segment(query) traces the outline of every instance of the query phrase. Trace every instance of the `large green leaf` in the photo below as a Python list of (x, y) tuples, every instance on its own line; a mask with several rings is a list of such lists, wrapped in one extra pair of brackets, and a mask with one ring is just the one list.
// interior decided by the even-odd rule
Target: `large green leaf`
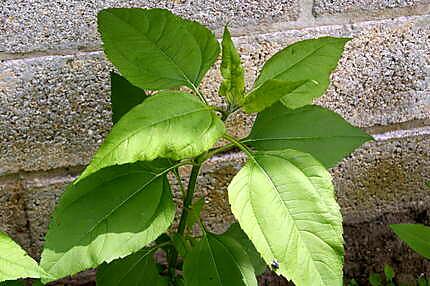
[(415, 251), (426, 258), (430, 260), (430, 227), (419, 224), (391, 224), (390, 226), (393, 231), (410, 247)]
[(177, 159), (189, 158), (197, 156), (212, 147), (225, 132), (224, 125), (210, 107), (204, 104), (197, 98), (189, 94), (170, 91), (166, 91), (150, 97), (123, 116), (120, 121), (116, 124), (99, 149), (90, 164), (81, 176), (82, 178), (102, 168), (113, 165), (152, 160), (158, 157)]
[(118, 122), (120, 118), (135, 106), (143, 102), (146, 97), (145, 92), (141, 89), (133, 85), (117, 73), (111, 72), (111, 93), (112, 115), (112, 119), (113, 123)]
[(142, 286), (146, 285), (155, 286), (167, 286), (168, 284), (167, 277), (160, 276), (154, 259), (154, 251), (146, 248), (123, 259), (116, 260), (108, 264), (104, 264), (97, 269), (97, 286)]
[(221, 73), (223, 80), (219, 91), (222, 96), (226, 97), (227, 100), (233, 107), (240, 106), (244, 95), (245, 89), (244, 71), (241, 62), (240, 56), (235, 47), (233, 42), (229, 31), (227, 27), (225, 27), (223, 36), (222, 45), (222, 54)]
[(327, 109), (317, 106), (307, 106), (293, 110), (289, 109), (278, 103), (258, 114), (257, 118), (250, 134), (243, 142), (253, 147), (258, 150), (280, 150), (290, 148), (312, 154), (316, 158), (328, 168), (333, 167), (342, 159), (365, 142), (373, 139), (360, 129), (353, 126), (346, 121), (339, 115)]
[(259, 112), (265, 109), (281, 99), (287, 97), (300, 87), (308, 83), (305, 81), (299, 81), (295, 82), (280, 80), (272, 79), (274, 80), (268, 80), (245, 96), (243, 106), (244, 110), (249, 113), (255, 112)]
[(232, 285), (239, 286), (257, 286), (257, 282), (254, 274), (254, 270), (248, 256), (239, 243), (232, 239), (226, 236), (219, 236), (207, 233), (203, 237), (194, 247), (186, 257), (184, 263), (184, 276), (185, 286), (228, 286)]
[(194, 88), (198, 86), (203, 76), (215, 61), (219, 53), (219, 45), (212, 33), (200, 24), (181, 19), (167, 10), (156, 9), (120, 8), (109, 8), (101, 11), (98, 15), (99, 30), (101, 34), (106, 55), (125, 77), (133, 84), (141, 88), (155, 90), (183, 86)]
[[(8, 236), (4, 233), (0, 231), (0, 282), (8, 280), (14, 280), (22, 278), (39, 278), (46, 274), (39, 267), (36, 261), (35, 261), (17, 244)], [(13, 282), (7, 282), (10, 283), (15, 283)]]
[(47, 234), (41, 261), (41, 266), (56, 279), (71, 275), (83, 270), (95, 267), (103, 263), (132, 254), (154, 240), (168, 228), (173, 220), (175, 213), (175, 208), (166, 174), (173, 167), (162, 161), (155, 162), (139, 162), (134, 164), (115, 166), (103, 169), (68, 187), (61, 199), (55, 211)]
[(273, 79), (295, 81), (307, 80), (306, 84), (298, 88), (290, 95), (282, 99), (283, 104), (291, 108), (297, 108), (312, 103), (312, 100), (322, 95), (328, 87), (330, 74), (336, 66), (342, 54), (345, 44), (351, 39), (343, 38), (324, 37), (320, 38), (301, 41), (289, 46), (276, 54), (266, 62), (258, 78), (255, 83), (256, 88), (268, 80)]
[(335, 200), (334, 190), (329, 174), (323, 166), (310, 155), (293, 150), (258, 152), (250, 155), (250, 159), (234, 178), (229, 188), (229, 200), (234, 214), (242, 228), (264, 259), (267, 264), (277, 264), (279, 268), (279, 273), (291, 280), (298, 286), (342, 286), (343, 243), (342, 232), (342, 220), (340, 209)]
[(254, 268), (256, 275), (260, 275), (264, 272), (266, 268), (266, 264), (252, 243), (247, 236), (240, 227), (239, 223), (233, 223), (229, 228), (223, 235), (224, 236), (230, 237), (238, 242), (246, 252)]

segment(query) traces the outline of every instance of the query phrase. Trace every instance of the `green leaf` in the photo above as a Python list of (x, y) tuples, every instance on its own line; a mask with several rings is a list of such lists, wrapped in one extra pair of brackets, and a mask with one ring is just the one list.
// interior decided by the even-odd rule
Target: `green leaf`
[[(23, 278), (39, 278), (42, 276), (47, 275), (39, 267), (36, 261), (35, 261), (16, 243), (8, 236), (4, 233), (0, 231), (0, 282), (8, 280), (15, 280)], [(8, 282), (8, 285), (13, 285), (14, 282)]]
[(184, 265), (184, 281), (186, 286), (224, 286), (228, 285), (243, 286), (257, 286), (257, 281), (255, 277), (253, 268), (248, 256), (238, 243), (234, 240), (228, 237), (215, 235), (207, 233), (203, 237), (185, 258)]
[(209, 107), (190, 94), (170, 91), (165, 91), (152, 96), (123, 116), (119, 122), (115, 125), (95, 155), (92, 161), (81, 176), (80, 179), (104, 167), (140, 161), (150, 161), (158, 157), (171, 158), (176, 160), (194, 157), (210, 149), (225, 132), (224, 124)]
[(125, 114), (135, 106), (143, 102), (146, 97), (145, 92), (141, 89), (134, 86), (123, 77), (116, 73), (112, 72), (111, 75), (111, 93), (112, 115), (112, 119), (113, 123), (117, 123), (121, 117)]
[(386, 279), (387, 282), (392, 282), (394, 278), (395, 274), (395, 273), (393, 269), (390, 265), (385, 265), (384, 268), (384, 272)]
[(190, 209), (189, 214), (187, 218), (187, 223), (186, 223), (189, 228), (193, 227), (193, 226), (200, 218), (200, 214), (203, 207), (205, 203), (205, 201), (204, 197), (202, 197), (192, 204), (191, 208)]
[(417, 282), (418, 286), (428, 286), (428, 285), (427, 281), (425, 277), (419, 277)]
[(176, 233), (173, 233), (172, 236), (172, 242), (177, 251), (182, 258), (185, 258), (188, 253), (187, 241), (186, 241), (184, 237)]
[(212, 33), (204, 27), (195, 22), (184, 20), (176, 16), (167, 10), (158, 9), (118, 8), (109, 8), (101, 11), (98, 15), (98, 23), (103, 42), (106, 55), (119, 70), (132, 84), (144, 89), (156, 90), (184, 86), (194, 88), (198, 86), (203, 76), (215, 61), (219, 53), (219, 45)]
[(226, 25), (224, 31), (222, 43), (222, 53), (221, 74), (223, 78), (222, 83), (220, 87), (220, 95), (226, 97), (229, 104), (233, 106), (240, 106), (244, 95), (245, 89), (244, 70), (241, 64), (240, 56), (235, 47), (228, 29)]
[[(71, 275), (83, 270), (96, 267), (104, 262), (109, 262), (115, 259), (124, 257), (138, 251), (168, 229), (172, 222), (175, 214), (175, 208), (166, 174), (170, 170), (177, 166), (171, 166), (162, 160), (152, 162), (140, 162), (133, 164), (115, 166), (103, 169), (68, 187), (62, 197), (55, 211), (46, 237), (46, 241), (42, 255), (41, 266), (56, 279)], [(49, 282), (54, 279), (41, 281)]]
[(235, 240), (240, 244), (247, 254), (254, 268), (256, 275), (262, 275), (266, 268), (266, 264), (252, 243), (247, 236), (240, 227), (239, 223), (233, 223), (229, 228), (223, 235), (224, 236), (229, 237)]
[(430, 188), (430, 181), (428, 181), (427, 183), (426, 181), (426, 186)]
[(328, 168), (333, 167), (342, 159), (366, 141), (372, 140), (372, 138), (360, 129), (352, 126), (339, 115), (327, 109), (317, 106), (307, 106), (293, 110), (289, 109), (278, 103), (258, 115), (250, 134), (243, 142), (248, 145), (258, 150), (279, 150), (290, 148), (311, 154)]
[(0, 282), (0, 286), (25, 286), (24, 282), (19, 280), (8, 280), (10, 281)]
[(342, 218), (339, 207), (335, 200), (334, 190), (330, 175), (323, 166), (310, 155), (293, 150), (261, 152), (249, 154), (250, 158), (246, 164), (233, 179), (228, 189), (231, 208), (241, 227), (253, 243), (267, 264), (277, 264), (279, 268), (278, 273), (290, 279), (298, 286), (338, 286), (342, 285), (343, 244), (342, 231)]
[(255, 112), (259, 112), (265, 109), (281, 99), (287, 97), (291, 94), (293, 94), (296, 89), (302, 86), (308, 82), (304, 81), (300, 81), (294, 82), (282, 80), (270, 79), (265, 82), (246, 95), (243, 105), (244, 110), (249, 113)]
[(308, 82), (281, 100), (287, 107), (296, 108), (312, 103), (313, 99), (323, 95), (329, 84), (329, 78), (331, 73), (335, 68), (342, 54), (345, 44), (351, 39), (343, 38), (323, 37), (321, 38), (301, 41), (289, 46), (276, 54), (270, 59), (266, 63), (261, 71), (259, 76), (255, 83), (255, 88), (272, 79), (295, 81), (300, 81), (304, 80)]
[(410, 247), (415, 251), (426, 258), (430, 260), (430, 227), (425, 226), (421, 224), (391, 224), (390, 227), (400, 238), (402, 240)]
[(359, 286), (358, 282), (354, 279), (350, 280), (350, 281), (348, 285), (351, 286)]
[(162, 286), (167, 286), (168, 284), (167, 277), (163, 277), (159, 275), (157, 267), (153, 257), (154, 253), (151, 249), (144, 248), (144, 249), (123, 259), (116, 260), (108, 264), (104, 264), (100, 266), (97, 272), (97, 286), (118, 286), (122, 285), (137, 286), (141, 285)]
[(371, 273), (369, 277), (369, 281), (371, 285), (372, 286), (382, 286), (382, 279), (380, 275), (376, 273), (372, 273), (372, 275)]

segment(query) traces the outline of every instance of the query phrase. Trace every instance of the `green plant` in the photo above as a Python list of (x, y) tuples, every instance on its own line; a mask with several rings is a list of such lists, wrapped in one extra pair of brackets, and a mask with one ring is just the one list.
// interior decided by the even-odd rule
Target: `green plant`
[[(244, 70), (227, 27), (223, 35), (221, 73), (223, 79), (219, 93), (226, 99), (226, 107), (209, 106), (199, 86), (206, 73), (214, 64), (220, 53), (219, 43), (211, 32), (198, 23), (182, 19), (165, 10), (155, 9), (107, 9), (99, 13), (98, 21), (106, 55), (122, 75), (112, 73), (112, 106), (114, 126), (84, 172), (66, 190), (55, 210), (46, 238), (40, 264), (48, 275), (40, 275), (45, 283), (98, 266), (97, 283), (102, 286), (119, 285), (257, 285), (255, 275), (264, 271), (265, 265), (300, 286), (342, 285), (343, 248), (342, 219), (328, 170), (371, 137), (328, 109), (313, 105), (312, 101), (323, 94), (328, 86), (330, 74), (335, 67), (349, 39), (326, 37), (298, 42), (277, 53), (264, 65), (250, 92), (245, 89)], [(202, 164), (214, 156), (235, 149), (242, 151), (249, 159), (228, 187), (229, 203), (239, 224), (233, 224), (227, 232), (220, 235), (211, 233), (200, 219), (200, 212), (205, 200), (195, 200), (196, 183)], [(240, 109), (248, 113), (258, 112), (252, 131), (246, 138), (236, 138), (227, 132), (223, 121)], [(175, 176), (183, 197), (183, 206), (177, 227), (170, 228), (176, 213), (167, 174)], [(183, 165), (192, 167), (187, 186), (183, 185), (179, 170)], [(158, 265), (154, 258), (156, 251), (165, 252), (168, 266)], [(202, 235), (194, 237), (190, 229), (197, 222)], [(23, 274), (18, 277), (5, 276), (3, 280), (35, 276)], [(215, 145), (221, 139), (228, 141), (223, 145)], [(148, 90), (157, 92), (148, 97)]]
[[(430, 260), (430, 227), (419, 224), (391, 224), (390, 227), (399, 238), (415, 251), (424, 257)], [(426, 182), (426, 186), (430, 188), (430, 182)]]

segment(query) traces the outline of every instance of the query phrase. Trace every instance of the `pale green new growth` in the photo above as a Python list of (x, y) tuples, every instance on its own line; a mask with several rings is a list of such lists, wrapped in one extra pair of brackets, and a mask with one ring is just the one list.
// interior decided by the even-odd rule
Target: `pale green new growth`
[(38, 264), (17, 244), (8, 236), (4, 233), (0, 231), (0, 282), (9, 280), (13, 280), (23, 278), (39, 278), (47, 275), (43, 270), (39, 268)]

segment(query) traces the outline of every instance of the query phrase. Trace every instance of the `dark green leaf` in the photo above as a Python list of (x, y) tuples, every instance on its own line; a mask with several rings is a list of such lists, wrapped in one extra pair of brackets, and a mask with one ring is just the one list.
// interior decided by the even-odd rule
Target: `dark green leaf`
[[(41, 269), (40, 269), (36, 261), (35, 261), (16, 243), (6, 234), (0, 231), (0, 282), (8, 280), (15, 280), (23, 278), (39, 278), (48, 275)], [(21, 283), (19, 282), (7, 282), (7, 285), (13, 285), (13, 283)]]
[(330, 175), (322, 165), (310, 155), (293, 150), (259, 152), (249, 155), (250, 157), (246, 164), (233, 179), (228, 189), (229, 199), (232, 210), (240, 225), (268, 265), (277, 264), (278, 273), (291, 280), (298, 286), (342, 286), (343, 251), (342, 218), (339, 207), (336, 201)]
[(256, 275), (260, 275), (264, 272), (266, 268), (266, 264), (252, 243), (247, 236), (240, 227), (239, 223), (233, 223), (229, 228), (223, 235), (231, 238), (235, 240), (240, 244), (247, 254), (254, 268)]
[(353, 279), (349, 282), (348, 286), (359, 286), (358, 282), (354, 279)]
[(386, 279), (387, 282), (392, 282), (394, 278), (395, 274), (395, 273), (393, 269), (390, 265), (385, 265), (384, 268), (384, 272)]
[(281, 99), (289, 96), (289, 94), (293, 94), (295, 90), (307, 83), (306, 81), (302, 81), (294, 82), (282, 80), (270, 79), (272, 80), (268, 80), (245, 96), (243, 106), (244, 110), (249, 113), (255, 112), (259, 112), (265, 109)]
[(222, 53), (221, 74), (223, 78), (223, 81), (220, 87), (220, 94), (227, 98), (227, 102), (234, 106), (240, 106), (244, 95), (245, 90), (244, 71), (241, 62), (240, 56), (235, 47), (233, 42), (229, 31), (227, 27), (225, 27), (223, 36), (222, 45)]
[(181, 19), (167, 10), (156, 9), (118, 8), (112, 8), (101, 11), (98, 15), (99, 30), (102, 36), (106, 55), (125, 77), (133, 84), (141, 88), (154, 90), (185, 86), (192, 88), (198, 87), (201, 79), (210, 67), (214, 63), (219, 52), (219, 46), (213, 34), (205, 28), (197, 23)]
[(427, 279), (424, 277), (419, 277), (417, 282), (418, 284), (418, 286), (429, 286), (428, 282), (427, 284)]
[(429, 187), (430, 189), (430, 181), (426, 182), (427, 187)]
[[(54, 213), (46, 239), (41, 261), (41, 266), (56, 279), (70, 275), (131, 254), (139, 250), (165, 232), (172, 222), (175, 214), (175, 208), (166, 174), (173, 167), (162, 161), (155, 162), (139, 162), (134, 164), (115, 166), (103, 169), (68, 187), (62, 197)], [(46, 279), (41, 281), (46, 282), (53, 281)]]
[(350, 39), (343, 38), (323, 37), (322, 38), (306, 40), (293, 44), (274, 55), (264, 66), (258, 78), (255, 83), (256, 88), (268, 80), (273, 79), (295, 81), (300, 81), (304, 80), (308, 82), (296, 90), (291, 94), (281, 100), (287, 107), (296, 108), (312, 103), (312, 100), (322, 95), (328, 87), (330, 75), (337, 65), (338, 61), (341, 56), (345, 45)]
[(146, 97), (145, 92), (141, 89), (134, 86), (123, 77), (116, 73), (112, 72), (111, 75), (111, 93), (112, 115), (112, 119), (113, 123), (118, 122), (120, 118), (135, 106), (143, 102)]
[(172, 234), (172, 242), (179, 254), (182, 258), (185, 258), (188, 253), (188, 251), (187, 242), (183, 236), (177, 234), (177, 233), (173, 233), (175, 234)]
[(430, 260), (430, 227), (425, 226), (421, 224), (391, 224), (390, 226), (393, 231), (410, 247), (415, 251), (426, 258)]
[(170, 91), (165, 91), (149, 97), (142, 103), (123, 116), (120, 121), (116, 124), (99, 149), (90, 164), (81, 176), (80, 179), (102, 168), (114, 165), (130, 163), (138, 161), (149, 161), (159, 157), (170, 158), (177, 160), (185, 158), (192, 158), (204, 152), (213, 146), (225, 131), (223, 123), (213, 111), (212, 108), (200, 102), (198, 98), (190, 94)]
[(358, 128), (354, 127), (337, 114), (331, 111), (318, 106), (307, 106), (293, 110), (287, 108), (278, 103), (274, 105), (270, 108), (258, 114), (250, 135), (244, 142), (258, 150), (280, 150), (288, 148), (296, 149), (303, 152), (310, 153), (328, 168), (333, 167), (342, 159), (366, 141), (373, 140), (370, 136)]
[(208, 233), (202, 238), (186, 257), (184, 263), (184, 281), (186, 286), (225, 286), (229, 285), (240, 286), (257, 286), (257, 281), (255, 277), (252, 265), (246, 253), (236, 241), (228, 237), (214, 235)]
[(382, 286), (382, 279), (380, 275), (376, 273), (372, 273), (369, 277), (369, 281), (372, 286)]
[(24, 282), (22, 281), (16, 280), (12, 280), (10, 281), (0, 282), (0, 286), (25, 286)]
[(125, 258), (116, 260), (108, 264), (104, 264), (97, 270), (97, 286), (141, 286), (145, 285), (156, 286), (167, 286), (168, 284), (167, 278), (159, 275), (157, 267), (153, 257), (154, 253), (152, 250), (146, 248)]

